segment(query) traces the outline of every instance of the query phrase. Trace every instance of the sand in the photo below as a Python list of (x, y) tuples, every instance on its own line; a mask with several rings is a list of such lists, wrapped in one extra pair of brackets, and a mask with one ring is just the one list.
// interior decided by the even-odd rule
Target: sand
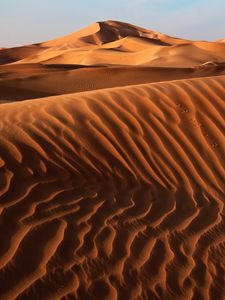
[(193, 299), (224, 299), (225, 291), (225, 227), (224, 210), (225, 188), (225, 44), (218, 42), (187, 41), (120, 22), (109, 21), (96, 23), (80, 31), (58, 39), (33, 45), (0, 50), (0, 133), (0, 300), (53, 299), (143, 299), (154, 300)]

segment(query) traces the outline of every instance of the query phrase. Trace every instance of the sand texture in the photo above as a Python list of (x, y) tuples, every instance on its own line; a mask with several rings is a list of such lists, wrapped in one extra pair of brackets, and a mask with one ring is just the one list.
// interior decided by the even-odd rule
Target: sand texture
[(0, 50), (0, 278), (0, 300), (77, 300), (113, 299), (124, 300), (223, 300), (225, 295), (225, 220), (224, 216), (225, 182), (225, 46), (223, 40), (212, 42), (183, 40), (121, 22), (108, 21), (95, 23), (84, 29), (61, 38), (38, 44)]

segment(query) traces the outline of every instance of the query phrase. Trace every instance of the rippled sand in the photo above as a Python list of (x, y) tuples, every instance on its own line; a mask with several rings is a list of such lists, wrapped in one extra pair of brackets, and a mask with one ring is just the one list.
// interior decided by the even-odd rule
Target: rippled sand
[(154, 300), (193, 299), (223, 299), (225, 282), (224, 276), (225, 230), (224, 208), (225, 190), (225, 64), (225, 43), (194, 42), (177, 39), (120, 22), (109, 21), (95, 24), (81, 31), (62, 38), (36, 45), (0, 50), (0, 135), (0, 300), (51, 299), (143, 299)]

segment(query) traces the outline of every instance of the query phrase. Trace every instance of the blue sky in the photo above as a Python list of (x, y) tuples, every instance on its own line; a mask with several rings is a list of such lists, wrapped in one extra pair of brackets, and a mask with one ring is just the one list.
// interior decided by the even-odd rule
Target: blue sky
[(96, 21), (101, 21), (109, 19), (122, 21), (131, 23), (174, 36), (192, 39), (213, 40), (221, 38), (225, 38), (225, 0), (83, 0), (79, 1), (75, 0), (0, 0), (0, 47), (4, 47), (13, 46), (38, 42), (50, 39), (70, 33), (86, 26)]

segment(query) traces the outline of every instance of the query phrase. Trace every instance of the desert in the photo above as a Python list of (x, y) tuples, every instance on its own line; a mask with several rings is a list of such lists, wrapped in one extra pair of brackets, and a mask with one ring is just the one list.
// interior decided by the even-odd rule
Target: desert
[(225, 180), (225, 46), (224, 38), (213, 42), (182, 39), (122, 22), (110, 20), (94, 23), (83, 29), (62, 37), (35, 44), (0, 49), (0, 287), (0, 300), (56, 299), (69, 300), (75, 299), (162, 300), (186, 299), (199, 300), (223, 300), (225, 295), (225, 220), (224, 216)]

